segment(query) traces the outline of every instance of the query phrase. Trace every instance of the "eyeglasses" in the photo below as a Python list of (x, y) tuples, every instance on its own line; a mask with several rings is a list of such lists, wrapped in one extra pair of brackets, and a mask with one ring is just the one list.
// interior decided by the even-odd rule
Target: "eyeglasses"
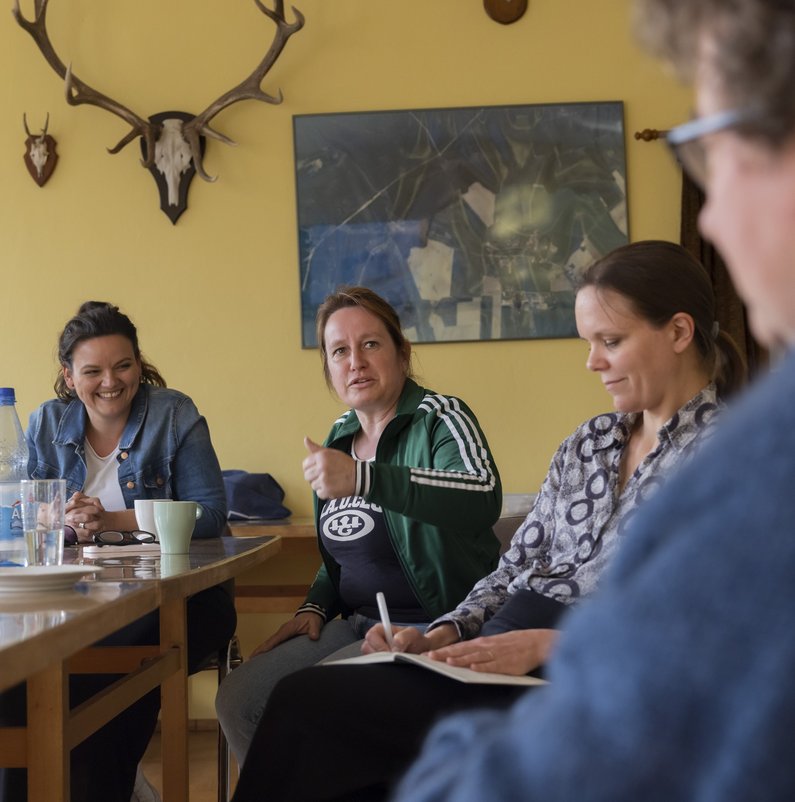
[(704, 189), (707, 176), (707, 161), (703, 138), (709, 135), (722, 131), (738, 128), (761, 121), (763, 114), (757, 110), (726, 110), (718, 113), (695, 119), (674, 128), (667, 133), (666, 140), (677, 161), (699, 187)]
[(140, 530), (125, 531), (108, 530), (96, 533), (93, 537), (94, 542), (100, 545), (130, 545), (156, 542), (156, 538), (154, 534)]

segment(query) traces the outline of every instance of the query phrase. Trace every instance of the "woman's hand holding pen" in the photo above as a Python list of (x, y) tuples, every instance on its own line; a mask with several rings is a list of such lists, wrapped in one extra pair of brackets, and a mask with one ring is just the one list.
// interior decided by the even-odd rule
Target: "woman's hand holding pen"
[[(433, 649), (437, 649), (456, 642), (459, 636), (455, 626), (450, 624), (443, 624), (425, 635), (413, 627), (398, 627), (392, 624), (394, 651), (420, 654)], [(385, 635), (384, 627), (380, 623), (373, 626), (366, 634), (362, 649), (364, 654), (381, 651), (390, 651)]]
[[(550, 629), (519, 630), (461, 641), (455, 626), (451, 624), (443, 624), (424, 635), (413, 627), (392, 627), (394, 651), (417, 654), (426, 653), (430, 658), (477, 671), (499, 673), (518, 676), (526, 674), (546, 662), (557, 642), (559, 631)], [(376, 624), (366, 634), (362, 649), (363, 653), (390, 651), (382, 624)]]

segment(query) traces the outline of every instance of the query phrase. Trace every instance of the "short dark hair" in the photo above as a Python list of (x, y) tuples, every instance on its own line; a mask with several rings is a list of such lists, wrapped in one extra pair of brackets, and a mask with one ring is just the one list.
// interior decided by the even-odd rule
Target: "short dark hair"
[(408, 359), (407, 375), (412, 376), (410, 361), (410, 344), (403, 334), (399, 316), (393, 307), (383, 298), (369, 288), (361, 286), (340, 286), (324, 300), (318, 308), (316, 316), (316, 336), (322, 362), (324, 375), (327, 385), (331, 388), (331, 382), (325, 345), (325, 328), (331, 315), (343, 308), (360, 307), (376, 317), (383, 323), (398, 352)]
[(713, 289), (705, 268), (684, 248), (671, 242), (659, 240), (648, 240), (629, 244), (611, 251), (586, 270), (578, 288), (592, 286), (598, 291), (614, 291), (629, 301), (636, 314), (654, 327), (661, 328), (677, 313), (686, 313), (692, 318), (695, 326), (694, 342), (708, 373), (715, 382), (721, 397), (728, 397), (745, 383), (746, 371), (744, 361), (731, 336), (716, 327), (716, 307)]
[(761, 120), (747, 123), (740, 129), (774, 147), (781, 145), (795, 132), (795, 31), (795, 4), (790, 0), (635, 0), (635, 28), (643, 44), (654, 54), (672, 63), (682, 77), (691, 81), (697, 61), (701, 37), (707, 34), (716, 44), (711, 65), (719, 82), (720, 91), (729, 107), (739, 110), (758, 110)]
[[(119, 335), (128, 339), (132, 345), (134, 356), (141, 362), (141, 383), (164, 387), (166, 383), (156, 367), (150, 363), (141, 355), (136, 328), (128, 316), (120, 312), (118, 307), (108, 302), (88, 301), (80, 306), (75, 315), (66, 324), (58, 339), (58, 359), (61, 366), (71, 368), (74, 349), (81, 342), (98, 337), (114, 335)], [(56, 396), (64, 401), (74, 397), (74, 391), (67, 386), (63, 373), (59, 371), (54, 386)]]

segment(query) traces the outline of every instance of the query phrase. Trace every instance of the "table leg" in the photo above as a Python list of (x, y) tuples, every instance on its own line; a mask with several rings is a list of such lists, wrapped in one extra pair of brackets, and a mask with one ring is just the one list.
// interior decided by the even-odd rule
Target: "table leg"
[(183, 597), (161, 603), (160, 616), (161, 650), (178, 647), (180, 654), (180, 669), (162, 682), (161, 689), (161, 731), (163, 779), (163, 802), (189, 802), (188, 759), (188, 695), (186, 635), (186, 601)]
[(58, 662), (27, 679), (27, 720), (28, 802), (69, 802), (70, 790), (70, 765), (66, 731), (69, 714), (68, 675), (62, 662)]

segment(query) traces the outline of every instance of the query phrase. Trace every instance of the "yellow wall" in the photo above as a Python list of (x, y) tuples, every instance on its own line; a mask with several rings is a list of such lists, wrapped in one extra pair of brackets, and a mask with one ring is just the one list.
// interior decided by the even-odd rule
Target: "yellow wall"
[[(216, 126), (239, 142), (237, 149), (210, 142), (205, 164), (218, 183), (193, 182), (187, 212), (175, 227), (160, 213), (153, 178), (139, 166), (137, 142), (113, 157), (104, 152), (127, 132), (121, 120), (90, 106), (67, 107), (60, 81), (7, 11), (0, 16), (0, 248), (1, 289), (0, 384), (16, 386), (23, 425), (31, 409), (52, 394), (55, 336), (79, 303), (89, 298), (114, 300), (130, 314), (138, 326), (144, 350), (173, 386), (189, 393), (208, 418), (222, 466), (271, 471), (285, 487), (289, 507), (306, 515), (311, 503), (300, 473), (303, 434), (321, 439), (339, 408), (322, 383), (317, 352), (300, 349), (299, 298), (291, 117), (298, 113), (567, 101), (624, 100), (632, 239), (678, 236), (679, 178), (662, 144), (636, 143), (631, 133), (643, 127), (668, 127), (687, 117), (690, 97), (636, 50), (629, 36), (628, 0), (532, 0), (522, 21), (506, 28), (487, 19), (479, 0), (295, 0), (307, 19), (264, 84), (270, 92), (281, 86), (286, 100), (280, 107), (244, 101), (218, 116)], [(250, 0), (52, 0), (49, 24), (53, 43), (78, 76), (145, 116), (167, 109), (199, 110), (247, 74), (267, 47), (272, 28)], [(584, 371), (585, 348), (576, 340), (419, 345), (415, 368), (432, 388), (462, 396), (476, 410), (491, 442), (508, 493), (537, 490), (556, 444), (582, 419), (609, 405), (597, 379)], [(36, 187), (23, 166), (23, 111), (33, 129), (41, 126), (48, 110), (61, 161), (46, 187)], [(33, 0), (22, 0), (24, 12), (32, 14)]]

